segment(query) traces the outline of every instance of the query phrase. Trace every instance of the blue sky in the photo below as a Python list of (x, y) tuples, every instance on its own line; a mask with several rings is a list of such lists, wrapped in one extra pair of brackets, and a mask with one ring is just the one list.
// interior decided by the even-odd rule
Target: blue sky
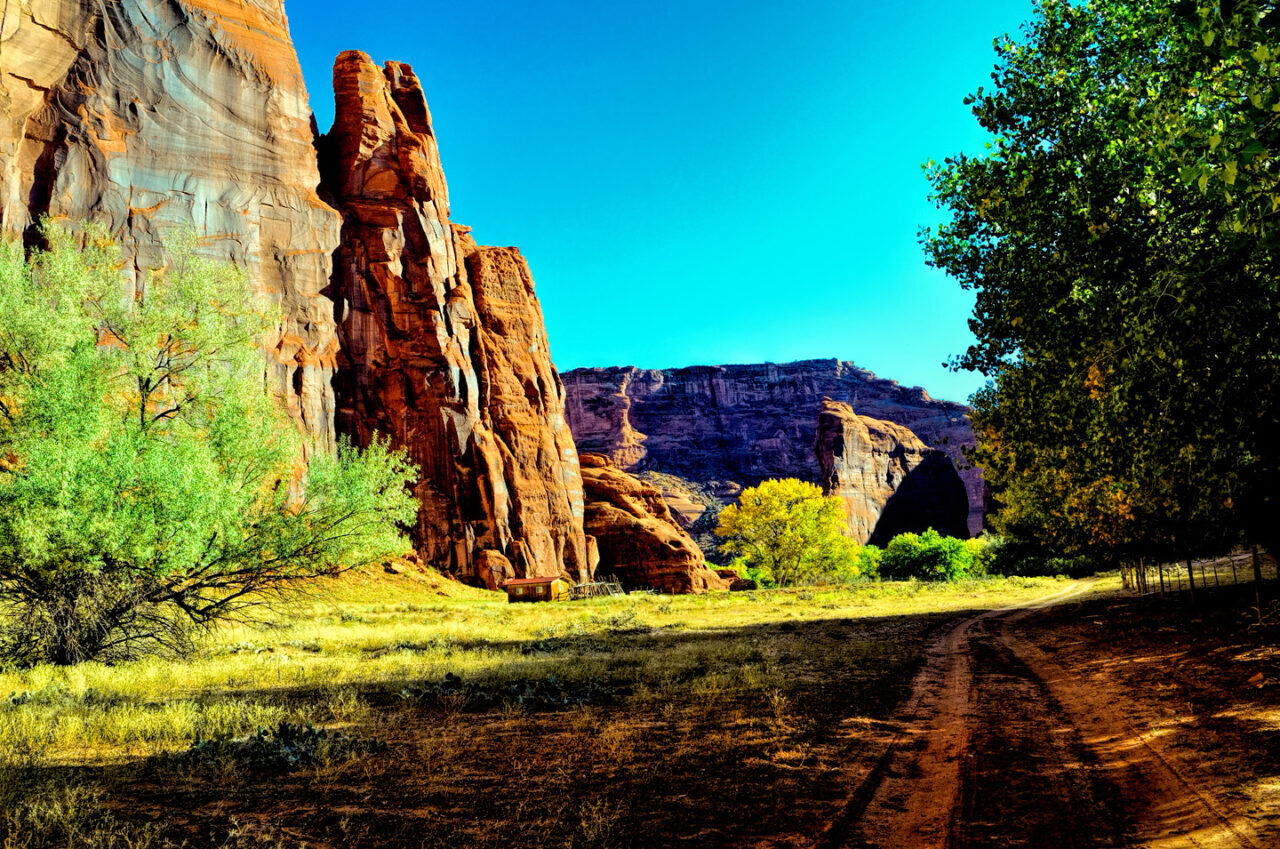
[(1033, 11), (1031, 1), (891, 4), (844, 0), (799, 0), (791, 4), (685, 0), (592, 2), (476, 0), (371, 6), (369, 15), (336, 0), (288, 0), (291, 26), (321, 130), (332, 123), (331, 66), (336, 53), (350, 48), (413, 65), (425, 87), (448, 176), (454, 220), (471, 226), (481, 244), (519, 245), (532, 265), (557, 367), (632, 365), (647, 367), (839, 357), (944, 398), (962, 401), (981, 384), (976, 375), (950, 373), (941, 363), (966, 347), (972, 296), (924, 264), (916, 231), (942, 218), (929, 202), (920, 163), (960, 151), (981, 152), (985, 140), (962, 99), (988, 80), (995, 59), (991, 39), (1017, 30)]

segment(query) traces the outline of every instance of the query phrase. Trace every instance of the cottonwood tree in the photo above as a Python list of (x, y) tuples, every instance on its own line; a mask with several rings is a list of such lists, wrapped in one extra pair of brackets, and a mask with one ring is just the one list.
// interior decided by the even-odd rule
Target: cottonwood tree
[(977, 294), (971, 326), (977, 340), (954, 365), (985, 374), (991, 382), (975, 396), (976, 459), (1000, 493), (1003, 524), (1067, 552), (1088, 551), (1112, 559), (1213, 553), (1274, 523), (1270, 491), (1278, 465), (1273, 437), (1280, 331), (1275, 224), (1276, 59), (1270, 48), (1278, 18), (1273, 5), (1048, 0), (1018, 38), (1001, 39), (994, 87), (971, 98), (975, 115), (992, 137), (986, 156), (956, 156), (928, 167), (935, 199), (951, 218), (924, 239), (930, 260)]
[(312, 450), (308, 466), (300, 464), (302, 437), (266, 387), (260, 339), (278, 321), (235, 268), (196, 257), (192, 239), (174, 248), (169, 266), (131, 297), (122, 287), (118, 249), (97, 230), (75, 239), (66, 229), (45, 225), (50, 248), (26, 261), (19, 246), (0, 245), (0, 648), (10, 662), (68, 664), (92, 658), (110, 660), (160, 648), (182, 648), (195, 628), (238, 615), (298, 582), (405, 550), (399, 525), (412, 520), (416, 506), (404, 486), (411, 472), (403, 455), (377, 443), (364, 452)]
[(740, 559), (743, 566), (772, 579), (782, 586), (792, 585), (822, 576), (849, 577), (856, 568), (856, 545), (843, 535), (845, 520), (840, 499), (824, 495), (817, 485), (792, 479), (766, 481), (744, 490), (737, 503), (722, 509), (716, 533), (722, 540), (721, 550)]

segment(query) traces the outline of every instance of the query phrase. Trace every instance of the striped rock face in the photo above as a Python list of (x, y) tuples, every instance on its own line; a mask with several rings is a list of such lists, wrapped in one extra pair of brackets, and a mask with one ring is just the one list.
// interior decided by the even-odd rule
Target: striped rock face
[(591, 575), (596, 551), (583, 532), (583, 494), (576, 449), (564, 417), (564, 389), (554, 368), (530, 271), (516, 248), (482, 248), (449, 219), (447, 190), (423, 91), (409, 66), (376, 67), (364, 53), (343, 54), (335, 69), (337, 124), (323, 142), (323, 183), (311, 110), (281, 0), (7, 0), (0, 24), (0, 235), (36, 239), (35, 224), (43, 215), (104, 224), (125, 249), (125, 286), (145, 286), (149, 270), (164, 266), (163, 241), (193, 227), (207, 255), (236, 262), (282, 308), (283, 324), (266, 348), (275, 386), (295, 418), (324, 448), (341, 433), (365, 444), (380, 432), (408, 450), (422, 473), (415, 489), (422, 506), (414, 541), (426, 561), (480, 583), (504, 559), (519, 576), (563, 575), (578, 581)]
[(338, 352), (332, 302), (320, 293), (330, 282), (332, 254), (339, 242), (340, 217), (319, 199), (311, 111), (281, 0), (9, 0), (0, 27), (0, 231), (31, 236), (33, 223), (43, 215), (104, 223), (117, 238), (131, 261), (125, 272), (137, 287), (146, 281), (146, 270), (164, 265), (162, 239), (194, 226), (208, 255), (233, 260), (282, 308), (283, 326), (268, 346), (275, 387), (297, 419), (323, 444), (333, 442), (334, 399), (330, 381)]
[(364, 445), (379, 432), (407, 449), (422, 473), (416, 490), (421, 507), (415, 541), (427, 561), (471, 582), (493, 584), (491, 563), (513, 563), (515, 576), (564, 576), (577, 581), (591, 576), (594, 552), (583, 532), (583, 487), (576, 449), (564, 416), (564, 388), (551, 360), (542, 313), (527, 264), (517, 249), (477, 246), (466, 228), (450, 222), (447, 187), (424, 94), (411, 67), (392, 62), (380, 68), (364, 53), (350, 52), (340, 55), (334, 69), (335, 125), (321, 142), (325, 184), (346, 221), (332, 290), (341, 307), (339, 374), (336, 379), (339, 430)]
[(919, 533), (931, 528), (944, 535), (967, 539), (969, 507), (964, 484), (951, 460), (941, 451), (929, 448), (908, 427), (856, 414), (850, 404), (824, 399), (818, 419), (815, 452), (822, 471), (821, 484), (825, 494), (840, 497), (844, 508), (847, 534), (858, 543), (883, 546), (900, 533)]

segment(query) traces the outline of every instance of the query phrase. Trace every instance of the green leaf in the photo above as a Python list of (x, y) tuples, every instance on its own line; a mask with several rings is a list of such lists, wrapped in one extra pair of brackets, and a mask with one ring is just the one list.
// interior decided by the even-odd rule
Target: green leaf
[(1246, 164), (1251, 164), (1259, 157), (1266, 153), (1266, 148), (1260, 140), (1252, 139), (1241, 152), (1240, 160)]

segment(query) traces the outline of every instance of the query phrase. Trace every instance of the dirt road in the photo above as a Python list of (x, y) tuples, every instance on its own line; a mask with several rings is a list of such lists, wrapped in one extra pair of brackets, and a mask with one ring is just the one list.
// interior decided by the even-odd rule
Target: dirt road
[(1140, 733), (1127, 721), (1125, 696), (1101, 683), (1063, 668), (1023, 634), (1020, 624), (1040, 608), (1064, 602), (1089, 590), (1089, 583), (1075, 583), (1033, 605), (986, 612), (954, 624), (933, 644), (898, 719), (898, 729), (874, 767), (857, 783), (844, 810), (819, 844), (827, 849), (941, 849), (947, 847), (1027, 847), (1031, 849), (1072, 849), (1076, 847), (1201, 847), (1205, 849), (1260, 849), (1264, 845), (1246, 822), (1229, 814), (1223, 800), (1158, 735)]

